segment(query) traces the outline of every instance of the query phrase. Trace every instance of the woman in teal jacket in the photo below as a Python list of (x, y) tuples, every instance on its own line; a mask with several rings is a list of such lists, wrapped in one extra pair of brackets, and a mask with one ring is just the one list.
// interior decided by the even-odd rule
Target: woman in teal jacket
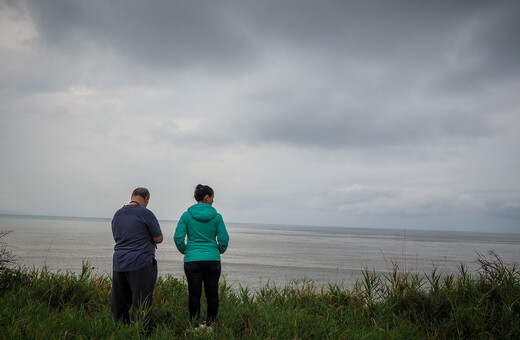
[(178, 250), (184, 255), (184, 270), (188, 282), (189, 298), (189, 313), (191, 320), (196, 322), (200, 315), (200, 301), (203, 282), (207, 303), (207, 318), (205, 327), (211, 327), (212, 322), (216, 319), (219, 304), (218, 289), (219, 278), (221, 273), (221, 259), (220, 254), (224, 253), (228, 247), (229, 237), (222, 217), (212, 205), (214, 200), (214, 191), (210, 186), (198, 184), (193, 195), (198, 204), (193, 205), (181, 216), (174, 234), (174, 241)]

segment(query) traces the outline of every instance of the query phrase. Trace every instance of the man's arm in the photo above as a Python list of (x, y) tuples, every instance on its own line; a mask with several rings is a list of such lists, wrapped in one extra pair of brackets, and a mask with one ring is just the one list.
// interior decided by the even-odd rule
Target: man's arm
[[(150, 233), (155, 244), (158, 244), (163, 242), (163, 237), (161, 229), (158, 221), (154, 214), (150, 210), (146, 210), (149, 215), (148, 226), (147, 226)], [(153, 235), (159, 235), (154, 237)]]

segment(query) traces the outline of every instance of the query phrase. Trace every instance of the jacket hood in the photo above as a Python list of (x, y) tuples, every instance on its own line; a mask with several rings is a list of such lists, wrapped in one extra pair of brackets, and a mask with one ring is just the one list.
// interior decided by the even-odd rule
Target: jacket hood
[(215, 208), (208, 204), (202, 203), (198, 203), (188, 208), (188, 211), (194, 219), (203, 222), (207, 222), (211, 220), (217, 216), (217, 212)]

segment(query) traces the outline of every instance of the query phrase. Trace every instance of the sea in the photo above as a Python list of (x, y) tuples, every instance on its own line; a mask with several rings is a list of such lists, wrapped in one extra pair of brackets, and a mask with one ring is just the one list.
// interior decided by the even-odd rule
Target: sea
[[(269, 286), (279, 286), (311, 282), (319, 287), (334, 283), (350, 290), (361, 277), (364, 270), (387, 276), (397, 266), (399, 271), (431, 275), (433, 270), (446, 274), (458, 274), (462, 263), (470, 274), (476, 275), (480, 268), (478, 257), (493, 259), (493, 252), (506, 264), (520, 263), (520, 234), (394, 229), (370, 229), (314, 226), (270, 225), (235, 223), (226, 223), (230, 239), (229, 249), (222, 256), (222, 279), (233, 288), (248, 288), (253, 291)], [(12, 231), (0, 239), (17, 259), (19, 265), (40, 269), (44, 267), (53, 272), (81, 272), (83, 263), (88, 263), (96, 275), (111, 275), (114, 242), (111, 231), (111, 219), (0, 215), (0, 231)], [(173, 241), (176, 221), (160, 221), (165, 241), (157, 246), (156, 255), (160, 276), (170, 275), (183, 279), (183, 256), (177, 250)]]

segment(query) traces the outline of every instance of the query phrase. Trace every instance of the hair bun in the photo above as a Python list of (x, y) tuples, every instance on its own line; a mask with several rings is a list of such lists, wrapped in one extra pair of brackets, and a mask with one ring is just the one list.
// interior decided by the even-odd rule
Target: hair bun
[(194, 198), (195, 198), (197, 202), (202, 202), (204, 198), (206, 195), (213, 196), (214, 194), (214, 192), (212, 188), (207, 185), (198, 184), (196, 187), (194, 194)]

